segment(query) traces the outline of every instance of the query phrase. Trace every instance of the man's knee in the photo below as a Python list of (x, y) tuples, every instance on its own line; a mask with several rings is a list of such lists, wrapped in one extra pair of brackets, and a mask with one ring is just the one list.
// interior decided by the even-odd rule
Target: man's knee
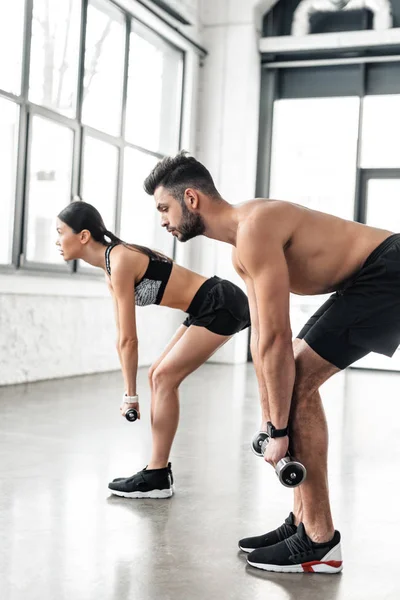
[(297, 352), (295, 355), (295, 373), (296, 371), (293, 393), (294, 399), (308, 398), (317, 392), (321, 384), (321, 377), (319, 372), (316, 372), (311, 369), (306, 358), (302, 352)]

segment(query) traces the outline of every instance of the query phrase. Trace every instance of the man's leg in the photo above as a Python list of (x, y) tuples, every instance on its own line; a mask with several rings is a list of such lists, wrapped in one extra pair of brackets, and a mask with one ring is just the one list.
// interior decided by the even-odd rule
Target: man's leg
[[(289, 514), (284, 523), (275, 529), (261, 535), (241, 539), (238, 544), (240, 549), (246, 552), (250, 552), (255, 549), (270, 546), (280, 541), (289, 537), (295, 533), (297, 529), (297, 525), (301, 522), (303, 517), (301, 491), (301, 486), (293, 489), (294, 494), (293, 513)], [(261, 400), (262, 414), (261, 427), (260, 431), (266, 431), (267, 423), (270, 419), (268, 401), (266, 390), (260, 388), (260, 393), (265, 395)], [(302, 340), (295, 338), (293, 341), (293, 348), (294, 356), (296, 356), (298, 347), (302, 345)], [(257, 365), (255, 365), (256, 369), (257, 372)]]
[(300, 340), (295, 349), (296, 377), (291, 413), (291, 424), (292, 436), (291, 443), (294, 456), (307, 467), (307, 477), (304, 483), (297, 488), (300, 497), (295, 505), (296, 522), (303, 521), (308, 536), (315, 542), (325, 542), (332, 538), (334, 531), (330, 507), (327, 475), (328, 429), (319, 391), (319, 387), (340, 369), (319, 356), (304, 340)]
[(295, 501), (297, 520), (302, 519), (292, 536), (284, 535), (280, 541), (255, 550), (248, 555), (248, 564), (257, 568), (269, 571), (288, 572), (339, 573), (343, 568), (340, 533), (334, 529), (330, 508), (328, 487), (327, 470), (328, 430), (319, 392), (319, 386), (340, 369), (321, 357), (303, 340), (297, 344), (295, 353), (296, 375), (290, 418), (290, 447), (292, 454), (307, 468), (307, 478), (297, 491), (300, 496)]
[(291, 436), (290, 440), (293, 456), (307, 467), (307, 478), (304, 483), (294, 489), (294, 499), (293, 512), (280, 527), (260, 536), (245, 538), (239, 541), (239, 547), (247, 552), (253, 549), (270, 547), (296, 533), (298, 525), (303, 522), (307, 532), (314, 541), (326, 541), (332, 538), (334, 531), (329, 502), (327, 476), (327, 458), (328, 434), (325, 416), (318, 389), (330, 376), (339, 371), (339, 369), (316, 354), (305, 341), (296, 338), (293, 343), (293, 350), (296, 363), (296, 379), (290, 417)]

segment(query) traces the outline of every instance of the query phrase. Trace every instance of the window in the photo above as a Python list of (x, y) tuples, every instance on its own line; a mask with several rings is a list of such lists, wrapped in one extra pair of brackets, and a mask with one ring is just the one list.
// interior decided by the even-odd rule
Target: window
[(0, 179), (2, 187), (0, 230), (0, 264), (10, 264), (12, 255), (12, 236), (14, 221), (14, 204), (16, 181), (17, 157), (19, 110), (16, 104), (0, 97)]
[(126, 136), (129, 141), (138, 146), (156, 152), (168, 154), (176, 153), (179, 147), (179, 129), (182, 88), (182, 78), (183, 58), (182, 53), (169, 45), (158, 36), (147, 28), (137, 23), (133, 23), (130, 38), (130, 48), (127, 111)]
[(115, 231), (115, 211), (117, 190), (118, 168), (118, 148), (98, 139), (87, 136), (85, 140), (83, 160), (83, 175), (82, 198), (85, 201), (96, 206), (103, 218), (107, 228), (111, 231)]
[(24, 33), (24, 26), (25, 0), (14, 0), (2, 6), (2, 14), (0, 20), (0, 88), (18, 96), (21, 92), (22, 60)]
[(27, 210), (27, 235), (26, 260), (35, 263), (59, 263), (60, 260), (55, 245), (57, 236), (56, 231), (56, 216), (69, 203), (71, 196), (72, 156), (73, 158), (73, 132), (69, 129), (52, 121), (35, 115), (32, 120), (30, 158), (28, 172), (29, 200)]
[(361, 159), (361, 168), (391, 168), (400, 167), (400, 147), (399, 143), (400, 131), (400, 94), (393, 94), (391, 95), (369, 95), (364, 98), (363, 103), (362, 134)]
[(125, 151), (124, 176), (121, 223), (121, 238), (126, 241), (148, 246), (152, 242), (153, 247), (171, 257), (173, 253), (173, 238), (165, 229), (161, 228), (159, 215), (155, 209), (154, 200), (146, 194), (143, 188), (143, 181), (158, 161), (155, 157), (128, 147)]
[(398, 178), (370, 178), (367, 183), (366, 196), (366, 223), (371, 226), (389, 230), (390, 231), (400, 231), (400, 173)]
[(274, 119), (273, 130), (270, 197), (301, 203), (310, 208), (330, 213), (343, 218), (352, 219), (354, 214), (354, 198), (356, 178), (355, 168), (357, 153), (359, 98), (352, 97), (342, 98), (314, 98), (277, 100), (274, 105)]
[(173, 255), (173, 240), (160, 226), (157, 213), (150, 198), (143, 192), (143, 181), (157, 161), (165, 155), (179, 151), (183, 80), (184, 52), (110, 0), (12, 0), (0, 21), (0, 49), (3, 59), (0, 63), (0, 174), (2, 185), (2, 218), (0, 222), (0, 268), (12, 268), (79, 271), (84, 266), (78, 261), (65, 265), (55, 246), (57, 214), (76, 196), (98, 207), (108, 229), (130, 240)]
[(33, 7), (30, 74), (29, 99), (33, 102), (49, 108), (71, 117), (75, 117), (77, 96), (79, 57), (80, 25), (81, 4), (79, 0), (66, 0), (62, 2), (55, 0), (34, 0)]
[(123, 14), (108, 2), (104, 2), (97, 0), (91, 0), (88, 7), (86, 41), (84, 91), (83, 112), (82, 116), (83, 122), (95, 128), (116, 136), (120, 135), (121, 123), (125, 45), (125, 19)]

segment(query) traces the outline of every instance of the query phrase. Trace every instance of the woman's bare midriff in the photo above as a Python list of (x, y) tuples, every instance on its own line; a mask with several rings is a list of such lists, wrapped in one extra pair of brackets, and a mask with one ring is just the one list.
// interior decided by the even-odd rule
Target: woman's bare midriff
[(173, 264), (172, 271), (162, 299), (161, 305), (186, 311), (200, 287), (208, 279), (205, 277), (174, 263)]

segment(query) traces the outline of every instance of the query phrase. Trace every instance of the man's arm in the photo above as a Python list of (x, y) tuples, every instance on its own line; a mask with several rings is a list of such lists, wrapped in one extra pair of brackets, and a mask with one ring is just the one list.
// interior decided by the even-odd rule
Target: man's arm
[(267, 422), (271, 420), (268, 400), (268, 396), (263, 374), (262, 365), (259, 353), (259, 326), (257, 306), (253, 284), (252, 280), (248, 278), (246, 282), (250, 310), (251, 326), (250, 349), (257, 378), (260, 397), (260, 401), (262, 416), (262, 420), (260, 430), (266, 431)]
[[(283, 242), (279, 237), (279, 232), (267, 231), (263, 223), (247, 226), (238, 243), (238, 258), (252, 281), (259, 326), (258, 343), (258, 354), (268, 399), (270, 419), (275, 428), (282, 429), (288, 425), (289, 416), (295, 376), (295, 366), (292, 345), (292, 336), (289, 317), (289, 274), (283, 248)], [(275, 462), (284, 456), (287, 450), (288, 438), (279, 438), (269, 445), (268, 457), (269, 462)]]
[(261, 362), (258, 349), (259, 337), (259, 326), (257, 306), (253, 283), (251, 278), (247, 276), (241, 267), (237, 257), (236, 247), (232, 249), (232, 262), (236, 271), (244, 281), (246, 285), (249, 304), (251, 326), (250, 347), (251, 355), (257, 378), (259, 391), (262, 417), (261, 422), (260, 431), (266, 431), (267, 422), (270, 421), (270, 417), (268, 401), (268, 396), (263, 375)]

